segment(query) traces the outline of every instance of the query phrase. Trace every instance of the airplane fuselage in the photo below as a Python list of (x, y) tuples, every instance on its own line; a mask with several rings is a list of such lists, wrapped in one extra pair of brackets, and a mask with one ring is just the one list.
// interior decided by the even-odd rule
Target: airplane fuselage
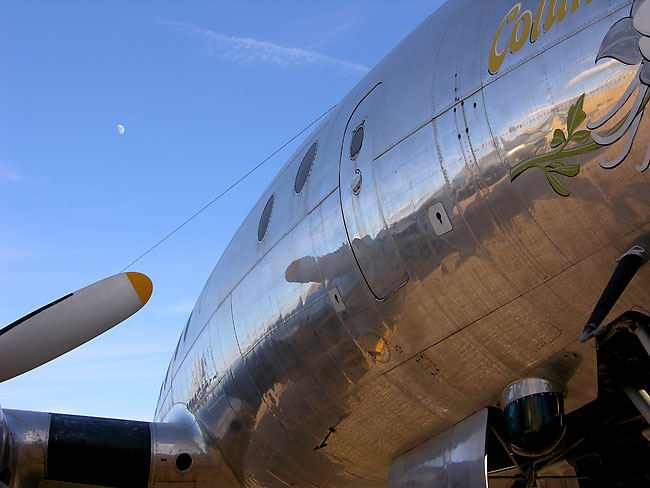
[[(650, 117), (643, 117), (643, 60), (622, 62), (612, 56), (619, 51), (603, 44), (615, 22), (630, 16), (631, 0), (465, 1), (446, 3), (394, 49), (336, 107), (302, 145), (269, 186), (229, 244), (207, 282), (183, 332), (161, 391), (155, 419), (164, 422), (185, 409), (195, 416), (206, 438), (239, 482), (247, 486), (374, 486), (385, 482), (391, 460), (488, 405), (497, 405), (504, 387), (523, 376), (543, 375), (565, 386), (568, 413), (597, 398), (595, 342), (580, 343), (583, 326), (609, 277), (618, 257), (650, 230), (649, 174), (643, 167), (650, 135)], [(630, 309), (646, 312), (650, 299), (650, 272), (644, 267), (611, 313), (612, 318)], [(612, 120), (592, 129), (635, 82), (640, 85)], [(630, 111), (631, 126), (616, 139), (616, 124)]]

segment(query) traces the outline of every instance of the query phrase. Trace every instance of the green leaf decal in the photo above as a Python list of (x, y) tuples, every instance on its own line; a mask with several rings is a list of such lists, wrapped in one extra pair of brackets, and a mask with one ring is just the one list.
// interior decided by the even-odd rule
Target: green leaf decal
[(567, 122), (567, 128), (570, 139), (574, 132), (585, 119), (587, 114), (583, 110), (583, 106), (585, 94), (583, 93), (578, 99), (570, 108), (568, 113)]
[[(577, 130), (587, 117), (583, 109), (585, 94), (583, 93), (568, 109), (566, 131), (555, 129), (550, 144), (552, 150), (543, 154), (536, 154), (517, 163), (510, 170), (510, 180), (513, 181), (525, 171), (534, 167), (542, 170), (549, 183), (556, 193), (566, 198), (572, 193), (563, 186), (560, 176), (571, 177), (577, 176), (580, 171), (580, 165), (567, 163), (564, 159), (570, 158), (596, 150), (605, 146), (592, 138), (597, 132), (589, 130)], [(612, 127), (607, 130), (603, 135), (610, 136), (621, 130), (631, 117), (638, 117), (650, 102), (650, 90), (647, 90), (636, 113), (629, 112)], [(648, 78), (650, 81), (650, 63), (648, 63)]]
[(553, 136), (553, 138), (550, 144), (552, 148), (553, 148), (557, 147), (566, 142), (566, 138), (564, 132), (560, 129), (555, 129)]
[(591, 131), (587, 130), (581, 130), (576, 132), (575, 132), (571, 138), (572, 141), (582, 144), (588, 141), (591, 135)]
[(579, 173), (580, 169), (579, 164), (568, 164), (562, 161), (553, 161), (545, 166), (549, 172), (571, 177), (575, 176)]
[(557, 193), (562, 196), (567, 197), (572, 193), (566, 189), (561, 183), (559, 179), (556, 175), (552, 174), (549, 172), (544, 172), (549, 182), (555, 191)]

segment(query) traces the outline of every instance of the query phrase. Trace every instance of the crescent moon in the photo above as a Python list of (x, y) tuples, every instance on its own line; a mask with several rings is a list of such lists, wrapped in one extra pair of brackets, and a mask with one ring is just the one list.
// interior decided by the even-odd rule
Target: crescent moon
[(123, 125), (119, 124), (117, 126), (117, 130), (120, 135), (124, 134), (125, 132), (125, 127)]

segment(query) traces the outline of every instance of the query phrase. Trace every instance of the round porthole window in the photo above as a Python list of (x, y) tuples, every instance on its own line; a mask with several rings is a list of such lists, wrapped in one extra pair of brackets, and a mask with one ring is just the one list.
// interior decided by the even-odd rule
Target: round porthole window
[(258, 227), (258, 241), (261, 242), (266, 234), (272, 212), (274, 201), (274, 195), (271, 195), (266, 204), (262, 213)]
[(306, 182), (312, 167), (317, 151), (318, 147), (318, 143), (316, 140), (311, 146), (303, 158), (296, 175), (294, 189), (296, 193), (300, 193), (302, 190)]
[(350, 159), (355, 160), (357, 157), (362, 147), (364, 135), (364, 128), (363, 123), (354, 130), (350, 147)]

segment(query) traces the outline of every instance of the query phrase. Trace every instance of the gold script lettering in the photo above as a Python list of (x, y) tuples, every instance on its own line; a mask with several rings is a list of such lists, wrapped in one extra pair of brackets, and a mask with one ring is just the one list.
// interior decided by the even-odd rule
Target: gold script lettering
[[(571, 11), (572, 13), (576, 11), (580, 5), (580, 1), (582, 0), (572, 0), (572, 4)], [(586, 0), (585, 3), (587, 4), (591, 3), (592, 0)]]
[[(575, 12), (582, 3), (590, 4), (593, 0), (544, 0), (539, 1), (534, 17), (531, 10), (527, 10), (519, 15), (522, 6), (522, 2), (517, 3), (506, 15), (501, 22), (497, 30), (491, 46), (488, 62), (488, 69), (491, 74), (496, 74), (502, 65), (509, 49), (513, 54), (523, 47), (529, 35), (531, 43), (535, 42), (542, 33), (542, 19), (546, 10), (543, 26), (543, 31), (547, 32), (554, 24), (562, 21), (569, 12), (569, 3), (571, 13)], [(504, 46), (500, 51), (498, 44), (504, 27), (514, 22), (513, 28)]]
[[(510, 40), (510, 49), (513, 54), (523, 47), (529, 35), (533, 21), (533, 15), (531, 11), (527, 10), (521, 14), (513, 28)], [(519, 30), (523, 22), (523, 29)]]
[(508, 42), (506, 42), (506, 46), (500, 51), (498, 49), (498, 43), (504, 24), (513, 22), (517, 17), (521, 8), (521, 2), (513, 7), (504, 18), (498, 28), (492, 44), (489, 56), (488, 64), (489, 72), (494, 75), (502, 65), (506, 55), (508, 47)]
[(547, 32), (553, 25), (557, 21), (558, 23), (562, 21), (568, 12), (568, 0), (550, 0), (549, 6), (547, 12), (544, 24), (544, 31)]
[(543, 11), (546, 4), (546, 0), (540, 0), (535, 16), (534, 24), (531, 33), (531, 38), (530, 36), (531, 43), (535, 42), (539, 36), (541, 32), (541, 23)]

